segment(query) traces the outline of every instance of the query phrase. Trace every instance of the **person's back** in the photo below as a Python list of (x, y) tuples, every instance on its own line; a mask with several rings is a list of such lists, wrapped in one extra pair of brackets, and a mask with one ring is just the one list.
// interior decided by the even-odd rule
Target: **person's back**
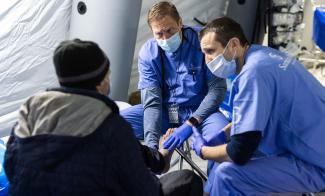
[[(151, 195), (159, 195), (161, 191), (159, 182), (149, 171), (143, 160), (139, 146), (128, 123), (120, 116), (117, 106), (106, 95), (109, 90), (108, 72), (109, 62), (107, 58), (94, 43), (77, 40), (62, 42), (56, 51), (55, 58), (56, 69), (60, 83), (62, 87), (37, 94), (28, 99), (20, 109), (18, 122), (8, 142), (5, 158), (5, 170), (10, 183), (10, 195), (17, 195)], [(75, 81), (80, 85), (90, 84), (88, 90), (80, 88), (73, 88), (74, 84), (68, 82)], [(74, 64), (78, 69), (79, 73), (71, 71)], [(68, 66), (72, 66), (71, 70), (66, 70)], [(75, 63), (76, 58), (81, 63)], [(83, 71), (90, 74), (81, 73)]]
[(264, 85), (263, 89), (260, 93), (266, 94), (270, 103), (259, 107), (265, 107), (263, 116), (270, 116), (265, 131), (265, 137), (272, 138), (272, 140), (265, 141), (260, 144), (260, 149), (267, 154), (279, 153), (289, 151), (302, 160), (312, 163), (324, 168), (325, 154), (322, 149), (325, 149), (325, 143), (322, 141), (325, 136), (324, 128), (325, 124), (324, 118), (325, 114), (325, 89), (296, 59), (276, 50), (262, 46), (252, 45), (248, 52), (246, 59), (246, 64), (235, 83), (253, 78), (256, 79), (260, 86)]

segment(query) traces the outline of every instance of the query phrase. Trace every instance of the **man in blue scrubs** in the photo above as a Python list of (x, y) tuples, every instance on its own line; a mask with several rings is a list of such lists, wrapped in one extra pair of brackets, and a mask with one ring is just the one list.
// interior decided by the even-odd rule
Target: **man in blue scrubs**
[(169, 2), (158, 2), (152, 6), (148, 13), (148, 23), (153, 33), (154, 38), (147, 41), (142, 47), (139, 53), (138, 65), (139, 73), (139, 82), (138, 86), (141, 91), (141, 105), (137, 105), (122, 111), (121, 114), (132, 126), (138, 139), (142, 138), (144, 133), (145, 144), (153, 148), (158, 148), (159, 140), (161, 134), (171, 127), (177, 127), (173, 133), (164, 144), (164, 148), (171, 151), (182, 144), (192, 133), (192, 126), (196, 126), (201, 128), (205, 138), (209, 140), (206, 130), (213, 130), (217, 132), (228, 123), (224, 116), (218, 110), (219, 105), (224, 98), (226, 90), (226, 83), (224, 79), (214, 76), (205, 65), (204, 56), (201, 50), (198, 35), (199, 28), (183, 26), (182, 21), (175, 6)]
[(208, 24), (199, 34), (202, 51), (204, 52), (207, 65), (214, 74), (220, 77), (226, 78), (236, 72), (237, 76), (233, 81), (231, 95), (233, 114), (232, 124), (224, 128), (229, 143), (211, 147), (194, 127), (193, 148), (196, 153), (204, 159), (214, 160), (220, 164), (216, 163), (210, 174), (204, 190), (211, 195), (263, 195), (271, 193), (318, 192), (325, 189), (325, 88), (296, 59), (274, 49), (258, 45), (249, 45), (239, 24), (226, 16), (215, 20)]

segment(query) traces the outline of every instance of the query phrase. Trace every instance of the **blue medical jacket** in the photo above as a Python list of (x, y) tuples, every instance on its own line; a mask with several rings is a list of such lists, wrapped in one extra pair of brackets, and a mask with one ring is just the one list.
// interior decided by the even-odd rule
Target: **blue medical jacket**
[[(182, 107), (198, 107), (208, 91), (208, 82), (215, 77), (206, 66), (205, 63), (204, 55), (201, 51), (197, 33), (200, 29), (199, 28), (187, 27), (186, 26), (182, 28), (183, 36), (182, 43), (179, 49), (174, 53), (165, 52), (159, 48), (155, 39), (151, 39), (146, 42), (140, 51), (139, 56), (139, 82), (138, 87), (140, 90), (151, 87), (166, 87), (162, 90), (165, 96), (163, 99), (163, 104), (172, 104), (176, 103)], [(162, 62), (164, 64), (165, 80), (163, 80)]]
[(245, 63), (242, 70), (233, 82), (232, 87), (231, 96), (233, 111), (233, 122), (231, 135), (239, 134), (245, 132), (257, 130), (262, 131), (262, 139), (258, 149), (267, 155), (271, 155), (289, 152), (301, 159), (325, 169), (325, 144), (324, 140), (325, 136), (325, 88), (296, 59), (274, 49), (262, 46), (252, 45), (248, 50), (245, 59)]

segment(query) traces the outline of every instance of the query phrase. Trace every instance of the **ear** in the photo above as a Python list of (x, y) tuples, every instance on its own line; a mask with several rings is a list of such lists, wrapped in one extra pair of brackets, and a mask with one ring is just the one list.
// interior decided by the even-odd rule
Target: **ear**
[(232, 38), (232, 39), (229, 45), (230, 45), (231, 50), (233, 51), (239, 48), (240, 48), (241, 44), (240, 45), (240, 40), (236, 37)]
[(234, 37), (232, 43), (232, 47), (238, 47), (242, 44), (240, 44), (240, 40), (236, 37)]
[(97, 85), (96, 86), (96, 91), (101, 94), (103, 94), (103, 92), (100, 84), (99, 84)]
[(180, 18), (178, 23), (181, 28), (183, 25), (182, 18)]

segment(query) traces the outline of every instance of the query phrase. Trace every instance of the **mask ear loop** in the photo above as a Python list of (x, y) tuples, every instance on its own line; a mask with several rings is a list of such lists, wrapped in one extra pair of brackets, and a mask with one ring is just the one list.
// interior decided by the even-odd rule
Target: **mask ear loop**
[(224, 49), (222, 54), (224, 58), (224, 54), (230, 42), (230, 40), (229, 40), (226, 45)]
[[(224, 58), (224, 54), (229, 44), (231, 39), (230, 39), (224, 49), (223, 53), (222, 54)], [(233, 55), (231, 60), (229, 61), (235, 60), (234, 59), (234, 58), (236, 55), (237, 51), (235, 49), (235, 51), (234, 55)], [(225, 57), (224, 59), (226, 60)]]
[(182, 29), (183, 31), (183, 26), (181, 21), (179, 21), (178, 27), (179, 25), (180, 29), (178, 33), (180, 34), (181, 41), (183, 41), (183, 34)]
[(232, 58), (232, 60), (235, 60), (235, 57), (237, 53), (236, 49), (235, 52)]

